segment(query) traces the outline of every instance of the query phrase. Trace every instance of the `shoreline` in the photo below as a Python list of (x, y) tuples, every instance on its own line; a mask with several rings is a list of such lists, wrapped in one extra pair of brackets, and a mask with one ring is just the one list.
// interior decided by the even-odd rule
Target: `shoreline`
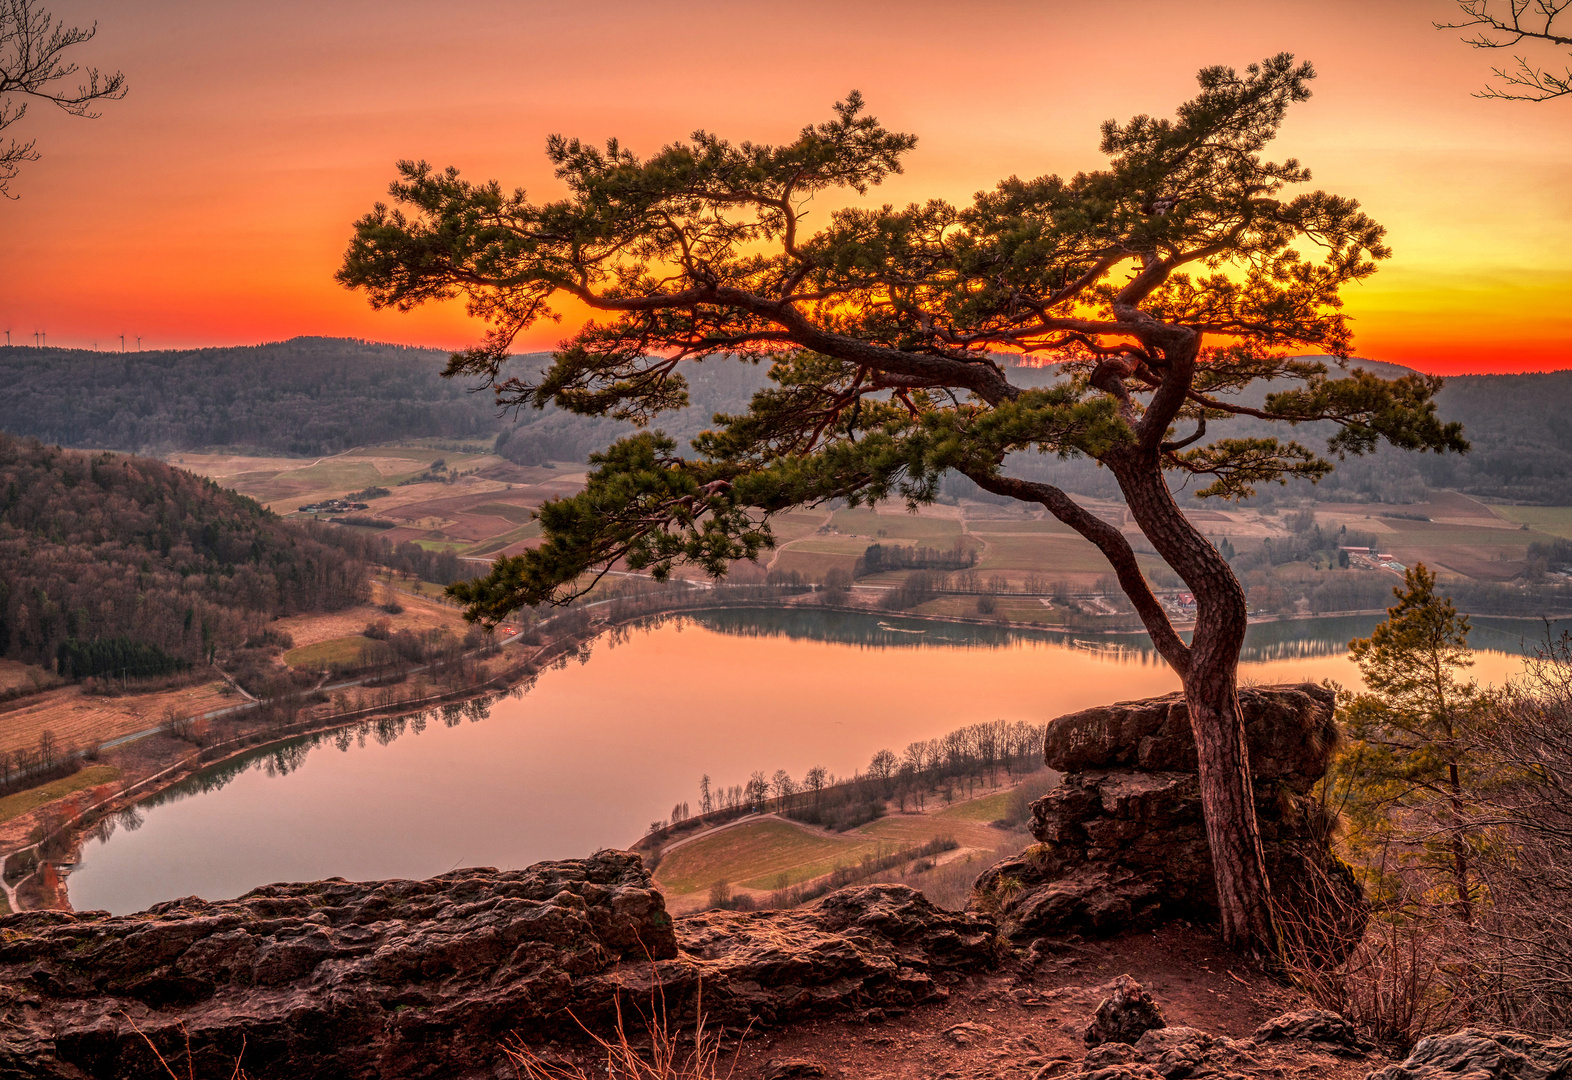
[[(548, 665), (586, 646), (610, 631), (648, 619), (734, 610), (797, 609), (1046, 633), (1069, 638), (1144, 634), (1144, 630), (1076, 629), (992, 619), (885, 611), (869, 606), (836, 605), (813, 602), (814, 593), (738, 598), (702, 597), (690, 592), (679, 596), (698, 603), (666, 603), (654, 609), (615, 613), (530, 647), (531, 653), (479, 682), (420, 697), (394, 701), (309, 720), (270, 732), (248, 731), (209, 745), (195, 747), (171, 762), (78, 810), (72, 817), (59, 823), (49, 836), (0, 851), (0, 868), (29, 852), (39, 853), (45, 843), (65, 832), (70, 835), (65, 844), (67, 860), (38, 860), (14, 885), (0, 876), (0, 892), (12, 912), (27, 910), (19, 900), (19, 892), (48, 866), (54, 866), (60, 881), (55, 904), (70, 909), (68, 877), (86, 833), (106, 817), (143, 802), (207, 768), (298, 739), (329, 733), (376, 719), (411, 715), (439, 705), (465, 703), (490, 694), (509, 692)], [(1296, 622), (1385, 614), (1385, 609), (1296, 616), (1253, 618), (1251, 623)], [(1482, 616), (1531, 624), (1567, 616)], [(166, 724), (115, 742), (122, 744), (165, 733)], [(46, 809), (74, 796), (69, 795), (19, 816), (20, 820), (36, 819)], [(523, 643), (516, 638), (494, 645), (498, 655), (513, 642)], [(598, 602), (610, 605), (619, 599)]]

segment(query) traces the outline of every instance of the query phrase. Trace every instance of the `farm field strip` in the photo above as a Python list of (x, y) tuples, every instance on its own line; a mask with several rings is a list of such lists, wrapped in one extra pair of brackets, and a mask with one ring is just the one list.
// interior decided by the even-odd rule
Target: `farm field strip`
[(843, 533), (889, 540), (899, 539), (924, 542), (930, 545), (944, 541), (952, 542), (962, 532), (960, 519), (905, 513), (877, 513), (866, 508), (859, 507), (837, 511), (831, 519), (831, 527)]
[(1491, 508), (1507, 521), (1518, 526), (1528, 524), (1532, 531), (1564, 539), (1572, 539), (1572, 507), (1558, 506), (1541, 507), (1535, 506), (1499, 506)]
[(0, 713), (0, 751), (11, 752), (36, 748), (42, 732), (51, 730), (61, 746), (83, 747), (142, 731), (163, 722), (170, 709), (182, 716), (196, 715), (235, 704), (240, 700), (226, 682), (218, 681), (153, 693), (115, 697), (84, 694), (78, 685), (42, 693), (19, 707)]
[(11, 820), (56, 800), (103, 784), (112, 783), (121, 777), (121, 769), (105, 765), (96, 765), (84, 768), (66, 777), (0, 798), (0, 823)]

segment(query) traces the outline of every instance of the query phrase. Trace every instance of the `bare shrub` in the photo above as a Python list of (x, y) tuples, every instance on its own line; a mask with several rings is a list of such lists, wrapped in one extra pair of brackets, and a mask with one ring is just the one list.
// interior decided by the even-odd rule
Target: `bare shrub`
[(1412, 821), (1400, 819), (1381, 845), (1361, 851), (1361, 875), (1370, 887), (1376, 909), (1365, 936), (1343, 964), (1319, 967), (1303, 956), (1288, 957), (1291, 973), (1323, 1006), (1339, 1011), (1379, 1040), (1404, 1049), (1425, 1035), (1471, 1023), (1547, 1033), (1572, 1025), (1572, 634), (1546, 640), (1527, 662), (1525, 676), (1486, 700), (1469, 749), (1479, 777), (1466, 811), (1445, 824), (1446, 837), (1467, 831), (1469, 864), (1477, 882), (1474, 905), (1460, 907), (1448, 867), (1413, 855), (1441, 832), (1412, 829)]
[(734, 1052), (730, 1066), (722, 1073), (723, 1033), (708, 1029), (702, 1006), (702, 984), (696, 1004), (696, 1016), (690, 1033), (672, 1026), (661, 987), (657, 980), (648, 1011), (641, 1016), (643, 1032), (630, 1036), (625, 1024), (621, 999), (616, 1002), (616, 1027), (611, 1037), (604, 1037), (579, 1024), (604, 1062), (588, 1069), (575, 1062), (548, 1059), (516, 1036), (503, 1049), (523, 1080), (701, 1080), (719, 1080), (733, 1076), (739, 1056)]

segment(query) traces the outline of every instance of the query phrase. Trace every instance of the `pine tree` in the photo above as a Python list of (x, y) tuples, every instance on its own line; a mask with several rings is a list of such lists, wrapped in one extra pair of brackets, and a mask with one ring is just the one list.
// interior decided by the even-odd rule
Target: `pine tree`
[[(548, 203), (415, 160), (402, 163), (392, 196), (358, 222), (338, 280), (400, 310), (460, 296), (491, 326), (482, 344), (453, 356), (446, 374), (481, 379), (505, 406), (547, 407), (647, 424), (690, 401), (683, 366), (720, 358), (769, 363), (772, 385), (680, 452), (670, 435), (645, 430), (592, 457), (585, 491), (540, 507), (544, 543), (451, 590), (472, 618), (495, 623), (525, 605), (566, 602), (619, 562), (662, 578), (684, 561), (718, 575), (773, 546), (772, 515), (825, 500), (933, 502), (946, 472), (1051, 515), (1096, 546), (1186, 692), (1225, 942), (1271, 954), (1278, 945), (1237, 689), (1248, 610), (1241, 582), (1173, 499), (1169, 473), (1197, 478), (1202, 496), (1246, 498), (1261, 484), (1326, 476), (1328, 457), (1281, 436), (1221, 437), (1230, 420), (1332, 424), (1331, 457), (1371, 452), (1384, 441), (1408, 450), (1466, 451), (1460, 426), (1436, 415), (1437, 377), (1345, 369), (1353, 342), (1338, 294), (1389, 255), (1382, 229), (1349, 198), (1318, 190), (1286, 193), (1311, 179), (1298, 160), (1263, 157), (1291, 107), (1308, 99), (1313, 68), (1283, 53), (1245, 69), (1203, 68), (1198, 93), (1169, 119), (1143, 115), (1102, 126), (1107, 167), (1071, 177), (1008, 178), (968, 203), (843, 207), (812, 232), (808, 214), (837, 192), (861, 195), (902, 168), (917, 139), (879, 124), (855, 92), (786, 146), (730, 142), (703, 130), (645, 160), (614, 140), (603, 149), (555, 136), (547, 149), (568, 196)], [(1013, 454), (1094, 458), (1117, 482), (1134, 523), (1196, 598), (1195, 628), (1186, 642), (1151, 589), (1126, 534), (1057, 487), (1011, 474)], [(509, 364), (514, 341), (568, 304), (595, 312), (541, 372)], [(1058, 364), (1061, 380), (1034, 387), (1000, 359), (1010, 352)], [(1263, 381), (1274, 387), (1256, 407), (1242, 394)]]
[(1346, 809), (1351, 841), (1362, 850), (1385, 849), (1389, 868), (1427, 870), (1463, 924), (1473, 925), (1477, 889), (1470, 869), (1474, 846), (1481, 840), (1469, 824), (1470, 797), (1486, 779), (1476, 748), (1484, 697), (1475, 681), (1459, 682), (1458, 673), (1472, 665), (1468, 644), (1469, 622), (1448, 599), (1435, 595), (1436, 577), (1421, 564), (1405, 572), (1405, 588), (1393, 590), (1398, 601), (1368, 638), (1352, 640), (1349, 647), (1368, 689), (1350, 699), (1341, 716), (1350, 743), (1338, 762), (1339, 776), (1349, 793)]

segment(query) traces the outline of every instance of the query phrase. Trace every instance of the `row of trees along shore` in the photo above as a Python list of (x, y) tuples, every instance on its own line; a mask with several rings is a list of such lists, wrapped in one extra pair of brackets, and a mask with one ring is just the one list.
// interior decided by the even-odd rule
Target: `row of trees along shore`
[(894, 800), (902, 811), (923, 809), (929, 797), (938, 796), (948, 803), (971, 795), (978, 785), (997, 785), (1001, 772), (1009, 779), (1041, 770), (1045, 725), (1003, 719), (960, 727), (938, 738), (911, 742), (900, 755), (887, 747), (874, 754), (866, 770), (838, 778), (820, 765), (809, 768), (800, 781), (781, 768), (770, 775), (758, 769), (743, 784), (715, 785), (707, 773), (700, 780), (697, 803), (678, 802), (668, 820), (652, 822), (642, 847), (660, 843), (677, 833), (708, 827), (754, 813), (781, 813), (793, 819), (843, 832), (883, 815), (886, 804)]

